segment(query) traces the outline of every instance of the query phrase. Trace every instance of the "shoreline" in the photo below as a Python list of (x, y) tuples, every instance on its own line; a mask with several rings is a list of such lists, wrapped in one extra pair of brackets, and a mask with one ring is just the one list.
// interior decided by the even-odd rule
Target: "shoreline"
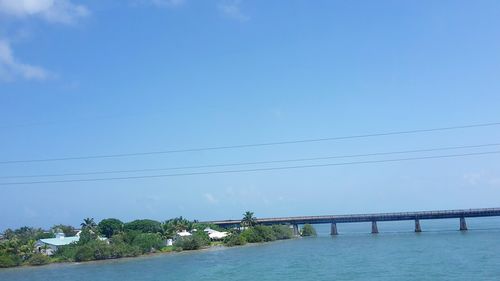
[(110, 262), (123, 261), (127, 261), (135, 259), (160, 257), (162, 256), (180, 254), (186, 254), (191, 253), (193, 254), (207, 251), (215, 249), (227, 249), (249, 247), (263, 245), (282, 241), (293, 240), (301, 238), (302, 237), (294, 237), (294, 238), (278, 240), (266, 242), (252, 243), (248, 243), (244, 245), (229, 246), (225, 246), (221, 244), (212, 245), (207, 247), (194, 250), (173, 251), (167, 251), (165, 252), (159, 251), (152, 253), (144, 254), (136, 256), (94, 260), (77, 262), (75, 261), (69, 261), (51, 262), (46, 264), (40, 265), (32, 265), (28, 264), (12, 267), (0, 268), (0, 271), (6, 270), (23, 269), (43, 268), (44, 267), (63, 265), (72, 265), (89, 264)]

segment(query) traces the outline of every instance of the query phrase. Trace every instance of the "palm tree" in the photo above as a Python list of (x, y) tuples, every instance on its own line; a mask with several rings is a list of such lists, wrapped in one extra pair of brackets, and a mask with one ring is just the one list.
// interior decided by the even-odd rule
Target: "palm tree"
[(167, 238), (173, 238), (176, 234), (177, 233), (186, 230), (186, 231), (190, 231), (193, 227), (193, 222), (189, 221), (190, 220), (184, 219), (181, 215), (181, 217), (176, 218), (165, 221), (162, 225), (163, 231), (163, 235)]
[(22, 257), (23, 260), (25, 260), (32, 256), (35, 251), (35, 245), (36, 241), (32, 239), (33, 240), (30, 240), (19, 248), (19, 252)]
[(256, 225), (257, 221), (256, 217), (254, 217), (254, 213), (252, 212), (248, 211), (243, 214), (243, 218), (241, 222), (241, 225), (245, 227), (251, 227), (255, 225)]
[(86, 218), (81, 224), (82, 229), (87, 229), (87, 228), (91, 230), (96, 228), (97, 224), (95, 223), (94, 218)]

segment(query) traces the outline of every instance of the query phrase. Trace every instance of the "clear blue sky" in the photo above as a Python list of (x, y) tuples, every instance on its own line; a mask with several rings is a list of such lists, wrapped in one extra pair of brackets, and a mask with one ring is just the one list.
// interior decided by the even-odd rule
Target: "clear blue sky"
[[(71, 0), (37, 1), (0, 0), (0, 161), (13, 160), (125, 153), (326, 137), (493, 122), (500, 122), (500, 3), (496, 1), (209, 1), (178, 0), (82, 1)], [(500, 206), (500, 158), (499, 154), (456, 158), (290, 170), (146, 179), (0, 186), (0, 229), (25, 225), (45, 227), (58, 223), (78, 225), (84, 217), (116, 217), (125, 221), (140, 218), (166, 219), (180, 215), (198, 220), (239, 218), (244, 211), (251, 210), (259, 217), (481, 207)], [(286, 159), (479, 144), (500, 142), (500, 126), (473, 129), (266, 147), (131, 157), (34, 163), (0, 164), (0, 176), (47, 174), (153, 168)], [(496, 150), (500, 147), (413, 154), (404, 157)], [(395, 158), (400, 156), (314, 161), (300, 164), (313, 164)], [(1, 178), (2, 183), (27, 180)], [(168, 172), (124, 174), (147, 175)]]

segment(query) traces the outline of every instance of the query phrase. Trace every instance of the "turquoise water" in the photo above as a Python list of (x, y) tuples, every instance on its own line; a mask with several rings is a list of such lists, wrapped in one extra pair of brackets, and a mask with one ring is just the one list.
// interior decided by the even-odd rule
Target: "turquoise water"
[(28, 280), (32, 281), (83, 280), (142, 280), (146, 281), (161, 280), (351, 280), (500, 280), (500, 220), (496, 218), (468, 219), (469, 231), (465, 232), (457, 231), (459, 220), (422, 221), (423, 233), (413, 233), (413, 222), (401, 222), (379, 223), (379, 235), (369, 235), (371, 224), (338, 224), (340, 235), (332, 238), (328, 234), (328, 225), (316, 226), (320, 235), (315, 238), (306, 238), (233, 248), (213, 248), (209, 250), (127, 259), (77, 264), (61, 264), (32, 268), (0, 269), (0, 280), (7, 281)]

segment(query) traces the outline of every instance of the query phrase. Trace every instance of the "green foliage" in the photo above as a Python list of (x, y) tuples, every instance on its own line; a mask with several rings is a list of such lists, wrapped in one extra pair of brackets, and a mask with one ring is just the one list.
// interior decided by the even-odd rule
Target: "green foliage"
[(55, 234), (52, 232), (41, 232), (37, 234), (34, 240), (37, 240), (51, 238), (55, 238)]
[(10, 229), (6, 229), (3, 234), (5, 239), (10, 240), (8, 239), (12, 239), (15, 235), (14, 231), (13, 230), (9, 228)]
[[(92, 218), (85, 219), (83, 223), (79, 241), (59, 248), (51, 258), (35, 252), (35, 244), (38, 239), (54, 237), (54, 232), (63, 232), (68, 236), (74, 236), (76, 231), (73, 227), (65, 225), (55, 225), (49, 233), (37, 228), (25, 227), (14, 230), (5, 230), (4, 235), (4, 240), (0, 241), (0, 267), (14, 267), (22, 264), (41, 265), (53, 262), (76, 261), (78, 262), (136, 256), (158, 251), (164, 252), (200, 249), (212, 245), (208, 234), (203, 231), (206, 227), (220, 231), (225, 230), (215, 225), (194, 222), (178, 217), (161, 223), (153, 220), (137, 220), (124, 224), (120, 221), (112, 218), (102, 220), (97, 226)], [(288, 239), (292, 237), (292, 231), (288, 226), (280, 225), (269, 226), (255, 225), (256, 220), (252, 212), (247, 212), (243, 221), (247, 228), (243, 231), (231, 230), (231, 235), (225, 238), (223, 242), (217, 242), (227, 246), (243, 245), (247, 243), (253, 243), (273, 241), (279, 239)], [(173, 246), (165, 247), (164, 238), (176, 237), (176, 233), (185, 230), (192, 231), (192, 236), (177, 238)], [(98, 232), (109, 238), (106, 242), (98, 239)]]
[(168, 253), (173, 251), (174, 249), (174, 247), (172, 246), (166, 246), (162, 248), (161, 247), (160, 252), (164, 253)]
[(229, 247), (245, 245), (247, 242), (244, 237), (243, 237), (239, 234), (235, 234), (232, 234), (226, 237), (223, 242), (224, 245)]
[(241, 223), (242, 226), (245, 227), (251, 227), (257, 224), (256, 219), (253, 212), (248, 211), (244, 213), (243, 216)]
[(217, 225), (208, 223), (202, 223), (196, 222), (192, 224), (192, 229), (197, 229), (198, 231), (202, 231), (207, 228), (209, 228), (218, 231), (222, 232), (227, 230)]
[(275, 240), (290, 239), (293, 237), (293, 233), (289, 226), (283, 225), (277, 225), (269, 226), (259, 225), (257, 226), (248, 228), (243, 231), (239, 234), (238, 233), (234, 233), (226, 238), (224, 241), (224, 245), (228, 246), (243, 245), (247, 242), (250, 243), (257, 243), (275, 241)]
[(245, 230), (240, 234), (243, 239), (249, 243), (257, 243), (264, 242), (264, 240), (255, 229), (251, 228), (249, 228)]
[(117, 219), (113, 218), (109, 218), (101, 221), (98, 225), (98, 229), (100, 233), (108, 238), (112, 237), (113, 235), (118, 233), (122, 231), (123, 229), (123, 222)]
[(290, 239), (293, 237), (293, 232), (291, 228), (289, 226), (285, 225), (274, 225), (271, 227), (274, 233), (277, 240)]
[(78, 245), (75, 253), (74, 260), (79, 262), (82, 261), (98, 260), (107, 258), (111, 258), (110, 249), (109, 245), (107, 243), (97, 240), (92, 240), (82, 245)]
[(87, 261), (105, 259), (112, 259), (116, 258), (137, 256), (143, 253), (138, 247), (119, 241), (107, 244), (107, 242), (98, 240), (93, 240), (83, 244), (74, 244), (61, 247), (55, 254), (54, 257), (56, 261)]
[(196, 250), (207, 246), (210, 245), (210, 240), (207, 234), (203, 231), (196, 231), (190, 236), (179, 238), (175, 241), (174, 245), (177, 249), (184, 250)]
[(77, 232), (73, 226), (68, 225), (58, 224), (59, 225), (54, 225), (51, 229), (51, 231), (55, 233), (59, 232), (63, 232), (64, 233), (66, 237), (75, 236)]
[(12, 267), (19, 266), (21, 263), (21, 258), (15, 255), (11, 254), (4, 253), (0, 252), (0, 268)]
[(77, 244), (82, 245), (94, 240), (96, 240), (98, 237), (96, 233), (92, 230), (89, 228), (84, 228), (80, 234), (80, 238)]
[(161, 223), (157, 221), (146, 219), (142, 219), (144, 220), (135, 220), (124, 225), (124, 230), (128, 231), (132, 230), (133, 231), (138, 231), (144, 233), (161, 233), (162, 231)]
[(54, 257), (57, 261), (75, 261), (75, 257), (78, 247), (76, 244), (72, 244), (70, 245), (62, 246), (55, 252)]
[(37, 266), (40, 265), (44, 265), (50, 263), (50, 258), (45, 255), (41, 254), (33, 254), (27, 261), (29, 265)]
[(166, 238), (174, 238), (177, 232), (180, 232), (184, 230), (189, 231), (194, 228), (193, 227), (193, 223), (189, 220), (185, 219), (181, 216), (181, 217), (176, 218), (165, 221), (162, 225), (162, 227), (163, 233)]
[(94, 220), (94, 218), (85, 218), (83, 222), (81, 224), (82, 229), (89, 229), (94, 230), (97, 226), (97, 225)]
[(132, 246), (135, 246), (139, 248), (142, 252), (143, 253), (148, 253), (153, 252), (160, 249), (164, 246), (164, 242), (159, 234), (153, 233), (141, 233), (136, 236), (135, 237), (132, 242)]
[(310, 224), (305, 224), (303, 227), (301, 232), (301, 236), (317, 236), (316, 231), (312, 225)]

